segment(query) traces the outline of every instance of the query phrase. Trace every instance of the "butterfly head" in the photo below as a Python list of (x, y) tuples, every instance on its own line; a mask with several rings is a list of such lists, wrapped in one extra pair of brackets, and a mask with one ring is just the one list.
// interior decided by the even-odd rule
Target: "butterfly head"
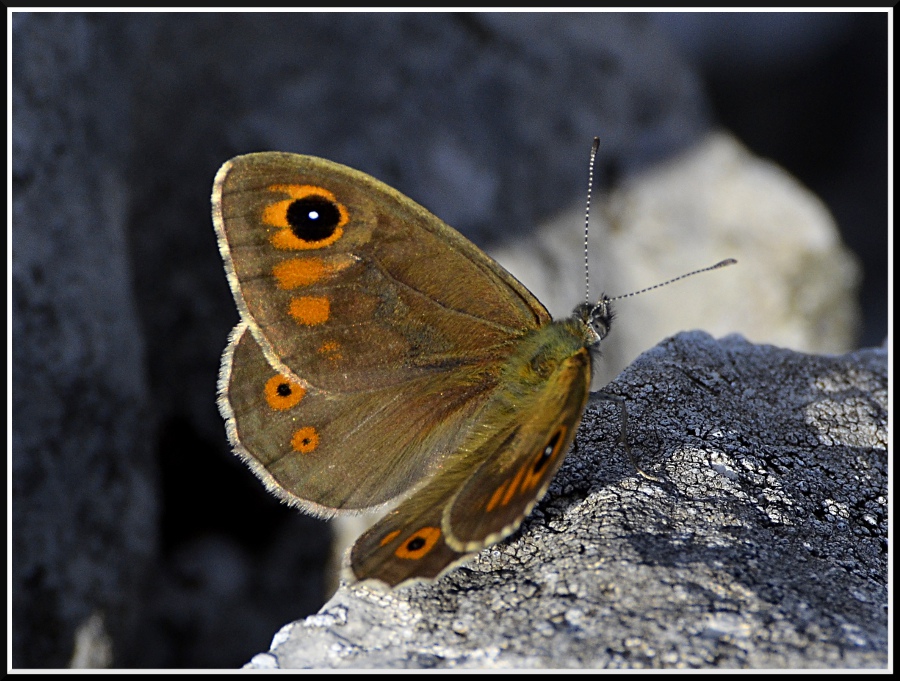
[(608, 334), (614, 314), (611, 304), (613, 301), (635, 296), (662, 287), (693, 275), (731, 265), (736, 264), (736, 260), (730, 258), (719, 262), (714, 265), (690, 272), (652, 286), (636, 291), (613, 297), (603, 294), (596, 303), (585, 302), (576, 307), (573, 313), (573, 317), (581, 326), (581, 332), (584, 337), (585, 346), (593, 351)]
[(614, 315), (611, 304), (611, 300), (604, 293), (596, 303), (582, 303), (573, 311), (573, 316), (582, 322), (585, 328), (586, 340), (587, 347), (592, 348), (597, 346), (608, 334)]

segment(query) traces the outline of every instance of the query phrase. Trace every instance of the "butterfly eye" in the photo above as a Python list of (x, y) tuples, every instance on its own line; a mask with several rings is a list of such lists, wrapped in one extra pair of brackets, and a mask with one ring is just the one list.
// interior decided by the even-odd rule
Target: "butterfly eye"
[(611, 308), (610, 302), (605, 296), (591, 309), (590, 316), (590, 324), (601, 341), (605, 338), (609, 331), (613, 317), (613, 312)]
[(338, 228), (341, 220), (341, 213), (336, 204), (324, 197), (314, 195), (293, 201), (287, 208), (286, 217), (292, 231), (297, 238), (307, 242), (317, 242), (330, 238)]

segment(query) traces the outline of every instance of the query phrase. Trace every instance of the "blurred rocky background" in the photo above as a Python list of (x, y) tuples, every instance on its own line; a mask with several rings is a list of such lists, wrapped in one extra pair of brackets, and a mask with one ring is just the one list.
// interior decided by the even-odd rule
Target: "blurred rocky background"
[[(323, 156), (369, 172), (415, 199), (499, 257), (520, 242), (533, 248), (510, 256), (543, 300), (539, 275), (565, 264), (580, 283), (582, 208), (590, 141), (600, 135), (592, 256), (600, 259), (594, 292), (623, 293), (731, 255), (741, 265), (676, 287), (652, 309), (621, 305), (618, 327), (636, 355), (659, 339), (631, 339), (626, 326), (671, 312), (682, 328), (698, 327), (805, 350), (837, 352), (884, 342), (887, 331), (887, 18), (886, 13), (294, 14), (11, 12), (12, 32), (12, 665), (16, 667), (240, 667), (285, 623), (316, 611), (327, 597), (328, 526), (281, 506), (229, 451), (214, 397), (219, 358), (237, 314), (221, 266), (208, 209), (212, 178), (222, 162), (239, 152), (281, 150)], [(704, 302), (706, 293), (727, 287), (739, 302)], [(572, 306), (582, 295), (579, 282), (567, 295)], [(717, 204), (721, 186), (734, 198)], [(700, 322), (681, 312), (700, 310)]]

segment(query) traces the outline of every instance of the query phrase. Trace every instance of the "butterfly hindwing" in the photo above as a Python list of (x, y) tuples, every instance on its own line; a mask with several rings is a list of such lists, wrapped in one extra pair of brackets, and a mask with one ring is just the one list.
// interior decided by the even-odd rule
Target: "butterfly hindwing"
[(523, 407), (515, 429), (509, 434), (500, 433), (485, 446), (491, 450), (490, 456), (483, 457), (484, 463), (468, 477), (444, 512), (443, 521), (447, 542), (453, 549), (461, 552), (478, 550), (507, 536), (516, 530), (535, 504), (545, 494), (550, 483), (565, 458), (577, 430), (588, 397), (590, 381), (590, 358), (587, 349), (582, 349), (569, 358), (527, 407)]
[(352, 581), (378, 580), (391, 587), (410, 582), (435, 579), (452, 566), (468, 558), (472, 554), (454, 550), (446, 543), (441, 521), (443, 511), (458, 487), (463, 470), (454, 474), (437, 476), (381, 519), (355, 542), (350, 552), (350, 576)]
[[(238, 452), (272, 492), (316, 515), (331, 515), (331, 509), (356, 510), (380, 506), (407, 490), (432, 473), (445, 457), (459, 447), (464, 431), (463, 427), (491, 394), (479, 372), (468, 375), (443, 373), (384, 388), (331, 395), (280, 373), (270, 366), (245, 322), (234, 330), (228, 352), (224, 355), (220, 383), (220, 408), (228, 424), (229, 437)], [(446, 427), (429, 428), (422, 425), (437, 419)]]
[[(514, 532), (535, 503), (545, 492), (573, 440), (587, 397), (590, 378), (589, 362), (586, 350), (571, 357), (553, 378), (565, 384), (566, 392), (547, 390), (533, 400), (527, 410), (501, 422), (486, 420), (495, 427), (478, 431), (461, 448), (448, 467), (432, 478), (358, 539), (350, 553), (351, 574), (354, 580), (377, 579), (392, 587), (412, 580), (433, 579), (483, 548)], [(548, 422), (545, 415), (555, 415)]]

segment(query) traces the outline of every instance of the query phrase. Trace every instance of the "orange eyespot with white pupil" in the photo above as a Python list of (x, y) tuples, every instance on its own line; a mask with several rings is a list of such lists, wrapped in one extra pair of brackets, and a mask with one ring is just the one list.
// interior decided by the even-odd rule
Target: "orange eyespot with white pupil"
[(349, 220), (348, 210), (336, 198), (333, 193), (321, 187), (310, 185), (274, 185), (269, 187), (269, 191), (286, 194), (291, 197), (266, 206), (263, 212), (263, 223), (279, 228), (271, 237), (271, 242), (276, 248), (284, 250), (306, 250), (323, 248), (336, 242), (343, 234), (343, 228)]
[(287, 209), (287, 221), (296, 237), (305, 241), (317, 242), (330, 238), (337, 228), (341, 215), (335, 203), (320, 196), (310, 196), (292, 202)]

